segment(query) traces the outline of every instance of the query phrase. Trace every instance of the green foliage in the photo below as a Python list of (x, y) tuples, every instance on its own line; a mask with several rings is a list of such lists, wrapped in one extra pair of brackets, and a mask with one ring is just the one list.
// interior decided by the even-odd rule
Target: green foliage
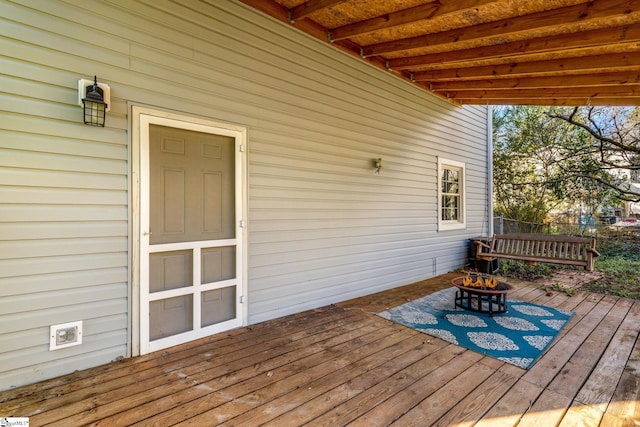
[(513, 219), (530, 222), (542, 222), (550, 209), (559, 205), (561, 200), (565, 199), (570, 192), (558, 166), (559, 153), (556, 148), (559, 140), (566, 138), (570, 135), (569, 125), (549, 118), (546, 114), (546, 108), (538, 107), (521, 107), (504, 107), (494, 109), (494, 201), (495, 213)]
[[(550, 210), (580, 205), (590, 212), (597, 212), (599, 208), (608, 205), (614, 206), (618, 204), (619, 190), (624, 175), (617, 176), (619, 166), (632, 166), (640, 161), (638, 136), (640, 132), (640, 121), (637, 109), (580, 109), (519, 106), (495, 107), (493, 111), (494, 169), (494, 201), (495, 213), (515, 220), (541, 223)], [(624, 159), (624, 165), (616, 160)]]
[[(636, 237), (626, 238), (610, 238), (598, 237), (598, 249), (601, 254), (597, 259), (595, 265), (595, 271), (601, 273), (602, 277), (583, 285), (582, 290), (598, 293), (606, 294), (635, 299), (640, 299), (640, 239)], [(573, 268), (540, 263), (534, 266), (528, 265), (521, 261), (513, 260), (501, 260), (500, 264), (502, 276), (528, 281), (551, 277), (553, 271), (559, 268)], [(575, 290), (568, 288), (559, 282), (549, 286), (544, 287), (544, 291), (553, 291), (565, 293), (570, 296), (575, 294)]]
[(531, 281), (543, 278), (550, 277), (553, 269), (549, 264), (539, 263), (535, 265), (530, 265), (518, 260), (504, 259), (500, 261), (500, 267), (501, 275), (514, 278), (521, 280)]
[(617, 296), (627, 298), (636, 299), (640, 299), (640, 285), (636, 282), (621, 282), (614, 276), (608, 276), (592, 281), (583, 286), (583, 290), (592, 292)]
[(640, 166), (640, 109), (635, 107), (557, 107), (549, 110), (548, 117), (568, 124), (582, 136), (575, 146), (568, 145), (563, 148), (566, 153), (563, 159), (563, 168), (569, 176), (578, 179), (584, 187), (592, 191), (601, 201), (608, 198), (608, 204), (615, 205), (616, 200), (639, 200), (640, 196), (628, 184), (631, 170), (638, 170)]
[(608, 237), (608, 238), (600, 237), (598, 241), (598, 249), (601, 255), (597, 260), (601, 262), (612, 260), (640, 260), (640, 239), (634, 238)]
[(599, 240), (598, 249), (602, 255), (597, 259), (595, 266), (595, 270), (603, 274), (603, 277), (595, 280), (583, 286), (585, 290), (636, 299), (640, 299), (640, 248), (640, 239), (603, 238)]

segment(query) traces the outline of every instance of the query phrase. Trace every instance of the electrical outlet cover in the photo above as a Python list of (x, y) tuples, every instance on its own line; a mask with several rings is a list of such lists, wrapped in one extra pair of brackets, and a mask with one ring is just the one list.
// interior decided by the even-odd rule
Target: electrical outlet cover
[(56, 350), (73, 346), (80, 345), (82, 342), (82, 321), (72, 322), (63, 324), (53, 325), (50, 328), (50, 351)]

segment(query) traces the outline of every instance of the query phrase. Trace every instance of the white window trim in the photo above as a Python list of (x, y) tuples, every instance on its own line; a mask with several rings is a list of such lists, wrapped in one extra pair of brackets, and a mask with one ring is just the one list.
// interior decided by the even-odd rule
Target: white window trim
[[(438, 231), (442, 231), (460, 229), (466, 228), (466, 164), (462, 162), (447, 159), (438, 157), (437, 184), (437, 207)], [(442, 212), (442, 181), (443, 171), (447, 166), (461, 170), (461, 219), (457, 220), (442, 220), (441, 216)]]

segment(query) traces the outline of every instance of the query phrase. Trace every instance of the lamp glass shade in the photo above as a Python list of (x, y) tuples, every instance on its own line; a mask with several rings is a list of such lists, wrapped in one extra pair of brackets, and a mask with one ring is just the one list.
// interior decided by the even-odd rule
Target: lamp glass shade
[(93, 85), (86, 88), (87, 93), (85, 98), (82, 100), (84, 108), (84, 123), (91, 125), (104, 127), (105, 121), (106, 109), (107, 105), (104, 101), (103, 96), (103, 91), (97, 85), (97, 81), (95, 81)]

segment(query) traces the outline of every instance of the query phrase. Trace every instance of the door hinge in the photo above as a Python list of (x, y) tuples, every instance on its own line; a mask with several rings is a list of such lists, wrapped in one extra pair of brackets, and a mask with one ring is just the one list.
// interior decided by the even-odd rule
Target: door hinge
[(246, 224), (245, 221), (246, 220), (240, 220), (239, 222), (239, 226), (240, 228), (244, 228)]
[(240, 144), (242, 145), (239, 145), (239, 152), (244, 152), (245, 150), (245, 149), (244, 145)]
[(241, 303), (245, 303), (246, 301), (246, 299), (244, 295), (241, 295), (239, 298), (239, 302)]

